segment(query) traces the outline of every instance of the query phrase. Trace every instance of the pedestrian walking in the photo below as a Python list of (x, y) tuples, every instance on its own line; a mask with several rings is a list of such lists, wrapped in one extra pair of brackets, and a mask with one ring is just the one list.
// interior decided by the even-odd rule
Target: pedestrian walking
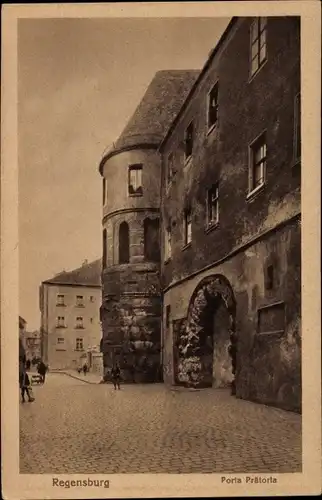
[(86, 374), (88, 371), (88, 367), (86, 363), (83, 365), (83, 371), (85, 377), (86, 375)]
[(40, 376), (41, 376), (41, 380), (44, 385), (45, 381), (45, 378), (47, 370), (47, 367), (43, 361), (40, 361), (40, 363), (38, 365), (37, 371)]
[(111, 373), (114, 389), (118, 388), (120, 391), (120, 369), (118, 363), (116, 363), (112, 368)]
[(21, 393), (22, 403), (25, 403), (25, 394), (26, 394), (28, 398), (28, 402), (32, 402), (36, 400), (35, 399), (32, 394), (32, 391), (29, 377), (26, 370), (26, 366), (25, 368), (24, 366), (22, 371), (19, 375), (19, 382)]

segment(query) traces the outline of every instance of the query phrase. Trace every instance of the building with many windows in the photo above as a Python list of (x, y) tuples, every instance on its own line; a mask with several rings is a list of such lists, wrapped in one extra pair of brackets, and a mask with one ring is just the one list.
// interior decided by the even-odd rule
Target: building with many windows
[[(133, 152), (128, 144), (121, 153), (111, 152), (118, 164), (104, 158), (100, 168), (101, 174), (109, 180), (109, 193), (104, 187), (105, 207), (103, 223), (105, 271), (103, 275), (104, 297), (117, 300), (128, 291), (117, 286), (124, 268), (127, 283), (138, 282), (134, 267), (145, 261), (143, 249), (143, 224), (131, 222), (132, 212), (139, 213), (137, 200), (145, 200), (141, 208), (151, 207), (160, 219), (161, 264), (159, 281), (162, 304), (160, 352), (164, 383), (232, 388), (232, 393), (238, 397), (300, 411), (301, 403), (301, 207), (300, 19), (289, 17), (233, 18), (197, 77), (190, 80), (190, 89), (184, 94), (177, 91), (178, 107), (174, 117), (161, 129), (152, 154), (147, 147), (137, 146)], [(174, 93), (162, 92), (163, 105), (155, 97), (148, 103), (154, 110), (152, 117), (158, 123), (158, 113), (174, 99)], [(136, 125), (147, 133), (153, 126), (136, 113)], [(132, 308), (128, 320), (133, 327), (141, 320), (139, 312)], [(117, 314), (114, 318), (115, 333), (123, 329)], [(159, 335), (159, 319), (153, 325), (156, 340)], [(119, 268), (125, 260), (132, 265)], [(140, 184), (142, 191), (132, 198)], [(107, 329), (102, 331), (107, 343)], [(147, 152), (153, 156), (153, 167)]]
[(101, 338), (101, 329), (99, 315), (99, 311), (101, 303), (101, 259), (90, 263), (85, 262), (80, 268), (67, 272), (65, 271), (48, 280), (42, 282), (40, 289), (41, 335), (41, 355), (45, 363), (49, 364), (51, 369), (75, 369), (82, 365), (87, 359), (87, 350), (96, 346), (99, 350)]

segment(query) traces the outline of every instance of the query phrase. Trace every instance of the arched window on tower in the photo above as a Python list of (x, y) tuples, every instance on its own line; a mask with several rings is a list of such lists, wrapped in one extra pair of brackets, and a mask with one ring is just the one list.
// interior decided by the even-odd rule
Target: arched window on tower
[(103, 269), (105, 269), (107, 264), (107, 231), (105, 228), (103, 231), (103, 260)]
[(159, 232), (159, 218), (152, 219), (146, 218), (144, 221), (144, 254), (145, 260), (155, 262), (160, 262), (160, 255)]
[(128, 224), (125, 221), (120, 224), (119, 229), (119, 264), (128, 263), (129, 261), (129, 228)]

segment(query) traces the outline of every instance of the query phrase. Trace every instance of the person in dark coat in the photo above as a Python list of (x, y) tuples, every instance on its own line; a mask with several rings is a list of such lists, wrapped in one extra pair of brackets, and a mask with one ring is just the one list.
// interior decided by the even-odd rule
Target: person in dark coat
[(22, 371), (20, 372), (19, 377), (19, 384), (21, 392), (22, 402), (23, 403), (25, 403), (25, 394), (27, 394), (28, 400), (28, 402), (32, 402), (35, 400), (32, 396), (30, 392), (30, 380), (25, 367), (24, 367)]
[(83, 372), (85, 376), (86, 376), (86, 375), (88, 371), (88, 367), (86, 363), (83, 365)]
[(43, 361), (39, 361), (41, 362), (38, 365), (38, 370), (37, 368), (38, 374), (41, 376), (42, 380), (43, 385), (45, 382), (45, 378), (47, 370), (47, 366), (45, 365)]
[(114, 389), (118, 388), (120, 391), (120, 374), (121, 376), (119, 365), (116, 363), (112, 368), (111, 372), (112, 382), (113, 380)]

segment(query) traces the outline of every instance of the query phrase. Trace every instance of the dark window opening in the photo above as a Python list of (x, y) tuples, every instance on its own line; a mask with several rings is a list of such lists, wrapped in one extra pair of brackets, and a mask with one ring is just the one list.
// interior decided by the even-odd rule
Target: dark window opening
[(208, 190), (207, 197), (207, 226), (211, 226), (218, 223), (219, 221), (219, 185), (217, 184), (212, 186), (212, 188)]
[(172, 241), (171, 224), (171, 219), (169, 222), (169, 226), (166, 228), (165, 233), (165, 261), (166, 261), (171, 258), (172, 253), (172, 249), (171, 245)]
[(191, 157), (193, 149), (193, 135), (194, 131), (193, 126), (193, 122), (191, 122), (187, 128), (185, 134), (185, 158), (187, 159)]
[(107, 264), (107, 231), (105, 228), (103, 231), (103, 269), (105, 269)]
[(142, 180), (142, 165), (133, 165), (129, 167), (129, 185), (128, 187), (129, 191), (129, 195), (142, 195), (143, 193)]
[(209, 94), (208, 107), (208, 129), (209, 129), (216, 125), (216, 124), (218, 120), (218, 94), (219, 86), (218, 81), (213, 87)]
[(166, 307), (166, 328), (169, 328), (170, 324), (171, 307), (172, 306), (168, 305)]
[(191, 210), (186, 210), (184, 216), (184, 245), (187, 245), (191, 243), (192, 239), (192, 217)]
[(119, 264), (128, 263), (129, 263), (129, 228), (128, 224), (125, 221), (120, 224), (119, 231)]
[(252, 144), (251, 149), (251, 162), (250, 169), (249, 188), (249, 192), (250, 192), (261, 186), (265, 183), (266, 168), (267, 154), (267, 149), (265, 133)]
[(160, 256), (159, 233), (159, 219), (150, 219), (148, 218), (144, 220), (144, 252), (145, 260), (155, 262), (160, 262)]

